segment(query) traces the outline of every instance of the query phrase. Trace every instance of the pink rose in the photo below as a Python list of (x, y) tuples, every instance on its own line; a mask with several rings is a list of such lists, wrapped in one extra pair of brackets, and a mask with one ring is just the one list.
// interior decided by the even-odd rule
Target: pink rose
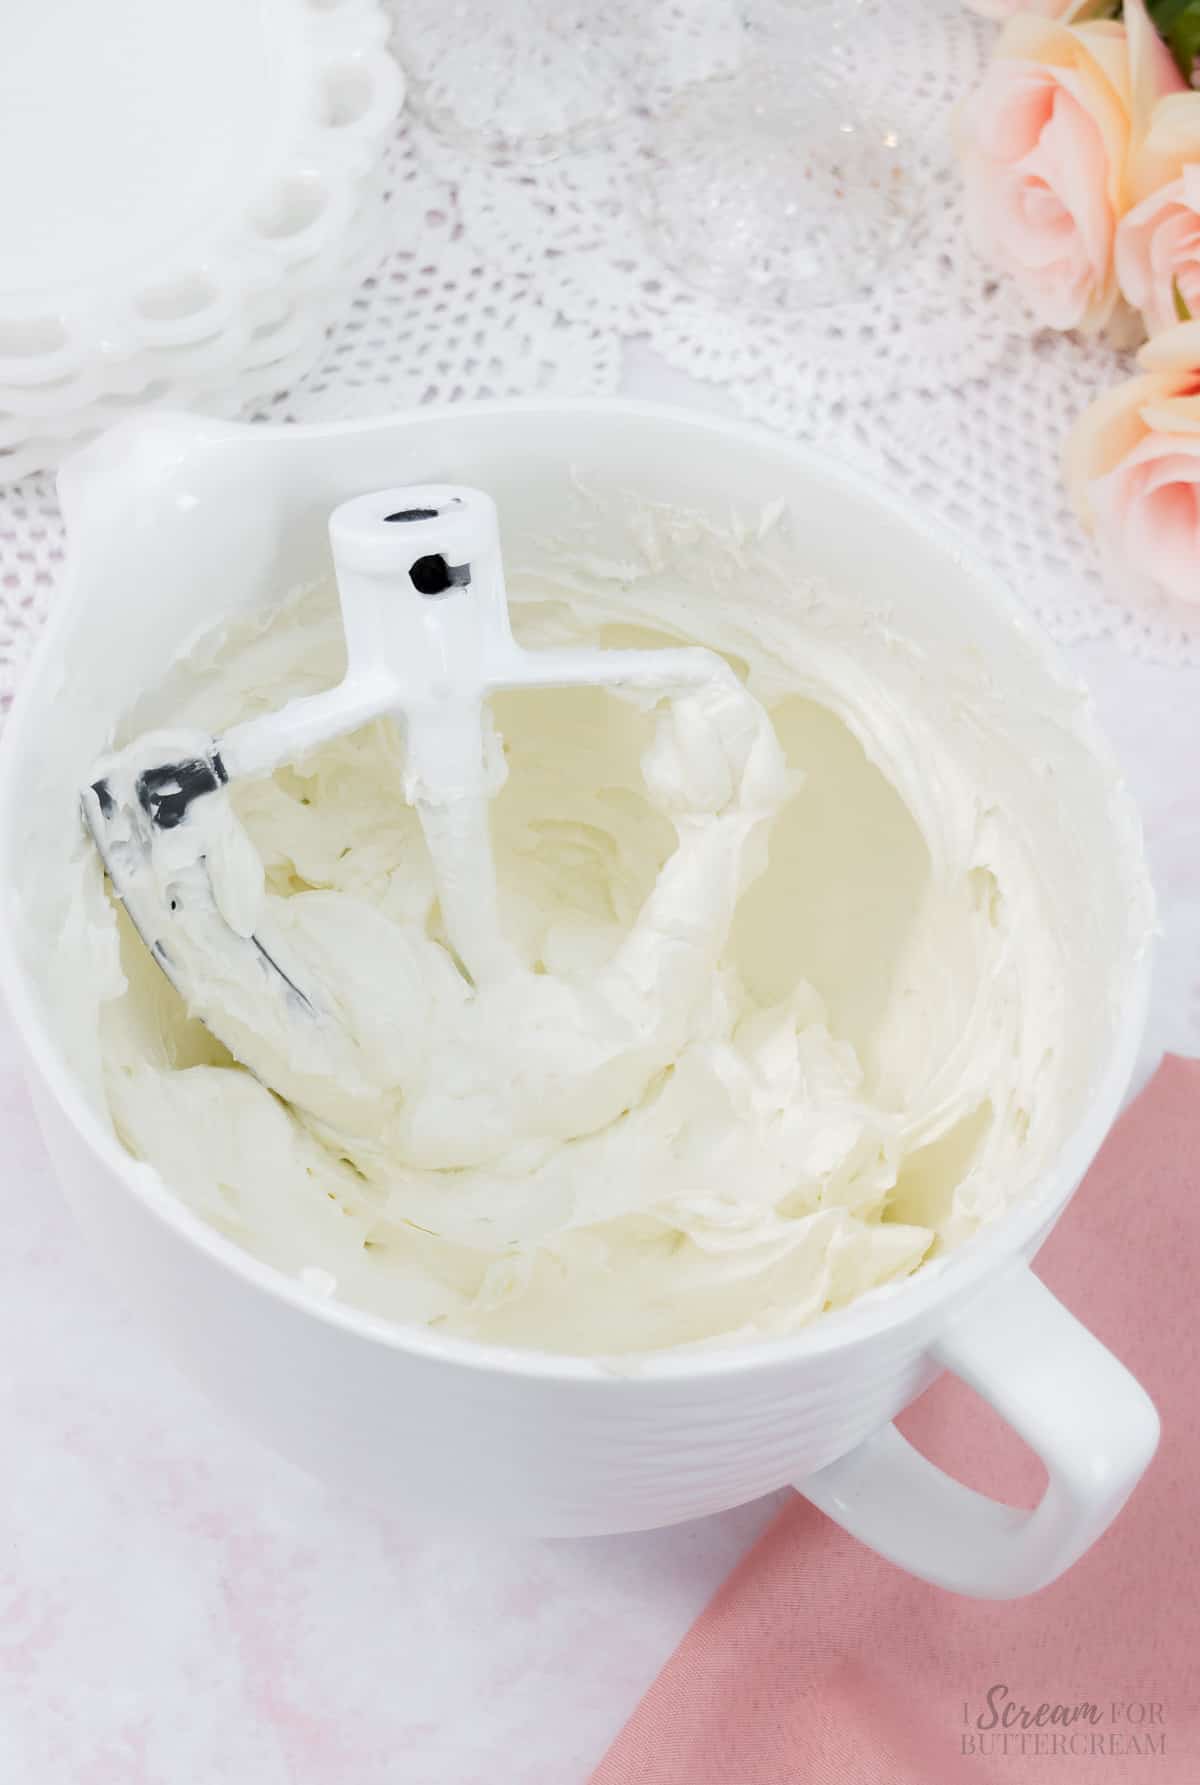
[(1154, 334), (1200, 314), (1200, 93), (1185, 91), (1166, 96), (1156, 107), (1133, 162), (1135, 185), (1154, 188), (1123, 219), (1118, 230), (1115, 253), (1117, 277), (1126, 300), (1143, 313), (1148, 332)]
[(1067, 481), (1077, 511), (1096, 536), (1107, 576), (1145, 599), (1165, 596), (1184, 603), (1200, 604), (1200, 321), (1177, 325), (1146, 344), (1138, 358), (1144, 373), (1101, 397), (1078, 421), (1067, 447)]
[(997, 269), (1015, 279), (1037, 319), (1053, 328), (1099, 330), (1109, 320), (1119, 295), (1112, 263), (1116, 222), (1124, 208), (1124, 172), (1130, 136), (1130, 72), (1125, 28), (1109, 20), (1070, 26), (1019, 13), (1005, 26), (982, 84), (960, 113), (959, 140), (965, 169), (967, 226), (978, 251)]

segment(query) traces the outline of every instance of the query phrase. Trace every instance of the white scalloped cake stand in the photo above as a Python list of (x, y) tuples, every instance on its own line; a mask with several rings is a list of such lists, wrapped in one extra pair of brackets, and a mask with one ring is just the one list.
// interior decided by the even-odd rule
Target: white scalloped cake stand
[(247, 396), (272, 391), (310, 365), (349, 250), (402, 98), (402, 77), (386, 46), (390, 20), (378, 0), (207, 0), (200, 7), (129, 0), (10, 0), (0, 70), (0, 361), (0, 449), (19, 445), (30, 462), (44, 445), (80, 430), (86, 406), (169, 385), (183, 398), (214, 386)]

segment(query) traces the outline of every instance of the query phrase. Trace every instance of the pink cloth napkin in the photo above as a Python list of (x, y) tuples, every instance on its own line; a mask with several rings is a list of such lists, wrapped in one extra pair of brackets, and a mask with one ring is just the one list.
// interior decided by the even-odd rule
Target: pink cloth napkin
[[(1119, 1122), (1070, 1208), (1037, 1259), (1042, 1278), (1128, 1365), (1155, 1398), (1164, 1424), (1160, 1452), (1116, 1524), (1064, 1578), (1033, 1598), (1002, 1604), (965, 1600), (918, 1582), (864, 1549), (800, 1497), (790, 1503), (717, 1594), (679, 1647), (594, 1775), (592, 1785), (1064, 1785), (1200, 1785), (1200, 1062), (1170, 1058)], [(1029, 1451), (960, 1383), (946, 1376), (900, 1422), (911, 1441), (975, 1487), (1028, 1506), (1038, 1498), (1043, 1471)], [(999, 1715), (1004, 1706), (1074, 1706), (1095, 1705), (1101, 1720), (1004, 1731)]]

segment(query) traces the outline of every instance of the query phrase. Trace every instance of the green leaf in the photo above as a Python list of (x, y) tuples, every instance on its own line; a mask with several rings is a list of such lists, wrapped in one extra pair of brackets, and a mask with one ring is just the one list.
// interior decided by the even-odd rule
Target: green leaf
[(1187, 322), (1192, 319), (1191, 313), (1180, 289), (1178, 280), (1174, 279), (1172, 283), (1173, 300), (1176, 317), (1181, 322)]
[(1147, 11), (1156, 29), (1167, 45), (1184, 79), (1191, 85), (1195, 65), (1200, 54), (1200, 0), (1147, 0)]

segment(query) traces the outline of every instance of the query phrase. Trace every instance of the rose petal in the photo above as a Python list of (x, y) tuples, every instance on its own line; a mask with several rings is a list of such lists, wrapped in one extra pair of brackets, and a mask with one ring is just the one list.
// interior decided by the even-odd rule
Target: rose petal
[(1196, 604), (1200, 597), (1200, 436), (1153, 435), (1147, 437), (1105, 476), (1094, 479), (1088, 489), (1088, 507), (1093, 514), (1101, 544), (1135, 575), (1146, 579), (1176, 599)]
[(972, 133), (979, 150), (990, 159), (1008, 163), (1018, 161), (1033, 150), (1052, 112), (1056, 83), (1048, 71), (1035, 64), (1012, 61), (993, 63), (972, 103)]
[(1200, 320), (1180, 323), (1145, 343), (1138, 356), (1139, 363), (1146, 372), (1180, 373), (1193, 372), (1200, 367)]
[(1185, 91), (1160, 99), (1151, 114), (1147, 125), (1135, 135), (1129, 161), (1128, 178), (1131, 196), (1136, 201), (1140, 201), (1177, 178), (1200, 159), (1200, 93)]
[(1054, 191), (1079, 230), (1085, 257), (1095, 269), (1108, 265), (1114, 228), (1113, 213), (1107, 197), (1107, 160), (1103, 140), (1097, 125), (1073, 90), (1077, 83), (1064, 77), (1055, 99), (1052, 115), (1042, 132), (1036, 149), (1024, 159), (1021, 170), (1041, 178)]

